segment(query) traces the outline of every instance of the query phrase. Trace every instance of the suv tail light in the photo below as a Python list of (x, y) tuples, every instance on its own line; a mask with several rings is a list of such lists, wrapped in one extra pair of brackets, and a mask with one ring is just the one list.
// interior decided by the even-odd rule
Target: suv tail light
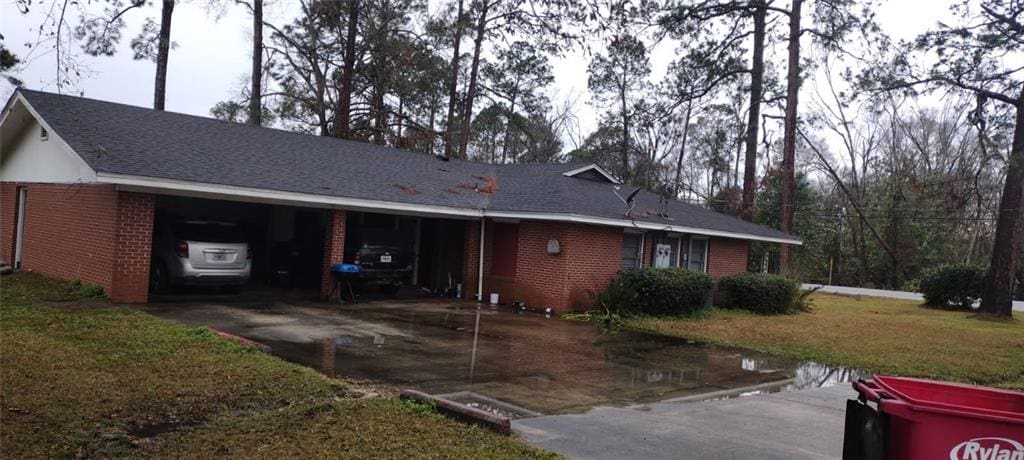
[(359, 265), (361, 262), (361, 255), (359, 251), (357, 251), (354, 253), (353, 262), (355, 265)]
[(179, 241), (177, 244), (177, 253), (179, 257), (185, 258), (189, 258), (189, 247), (187, 241)]
[(246, 257), (248, 260), (252, 260), (253, 258), (253, 252), (252, 247), (247, 247), (247, 253)]

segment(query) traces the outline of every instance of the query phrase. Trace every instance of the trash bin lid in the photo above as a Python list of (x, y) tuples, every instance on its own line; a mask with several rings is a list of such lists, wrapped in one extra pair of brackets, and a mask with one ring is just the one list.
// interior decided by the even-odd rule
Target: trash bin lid
[(890, 395), (900, 399), (919, 409), (930, 408), (952, 410), (976, 416), (996, 416), (1024, 421), (1024, 393), (970, 385), (921, 379), (875, 375), (873, 380)]

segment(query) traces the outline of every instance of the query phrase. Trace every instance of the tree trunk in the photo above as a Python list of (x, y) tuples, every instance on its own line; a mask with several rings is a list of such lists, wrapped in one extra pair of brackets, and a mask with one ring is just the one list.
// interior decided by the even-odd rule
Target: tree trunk
[(1022, 239), (1021, 216), (1024, 205), (1024, 93), (1016, 106), (1016, 118), (1011, 153), (1009, 158), (1004, 188), (1000, 202), (999, 213), (989, 272), (986, 278), (979, 311), (989, 315), (1008, 318), (1012, 316), (1012, 293)]
[(620, 150), (622, 173), (622, 183), (628, 183), (631, 177), (629, 161), (629, 117), (627, 103), (627, 97), (626, 78), (623, 74), (623, 80), (620, 84), (619, 88), (620, 92), (621, 109), (622, 125), (622, 134)]
[(681, 185), (681, 172), (686, 151), (688, 139), (688, 134), (689, 126), (692, 114), (693, 100), (688, 100), (687, 105), (686, 114), (684, 120), (684, 124), (679, 154), (677, 160), (675, 175), (675, 179), (673, 185), (673, 199), (678, 199), (679, 193), (679, 189)]
[(349, 13), (346, 33), (345, 52), (343, 63), (342, 80), (340, 85), (333, 132), (333, 136), (348, 139), (352, 137), (351, 122), (351, 101), (353, 89), (354, 71), (360, 0), (350, 0), (349, 5)]
[(736, 148), (733, 174), (732, 175), (731, 186), (735, 188), (739, 187), (739, 166), (742, 160), (743, 152), (745, 144), (746, 126), (738, 119)]
[(438, 104), (436, 99), (432, 99), (430, 104), (429, 117), (429, 131), (426, 133), (429, 140), (427, 153), (434, 156), (435, 138), (436, 113)]
[(466, 100), (464, 104), (463, 113), (461, 124), (458, 154), (460, 158), (467, 158), (467, 150), (470, 133), (470, 128), (477, 89), (477, 84), (482, 45), (486, 31), (486, 22), (489, 3), (486, 1), (482, 3), (482, 9), (477, 22), (473, 56), (472, 60), (469, 84), (468, 84)]
[[(782, 169), (783, 176), (781, 230), (787, 233), (791, 233), (793, 229), (795, 185), (795, 152), (798, 118), (798, 96), (800, 84), (800, 30), (802, 0), (793, 0), (790, 15), (788, 46), (787, 91), (784, 125), (784, 139)], [(792, 246), (784, 243), (780, 249), (780, 271), (785, 274), (790, 271), (791, 256)]]
[(175, 0), (163, 0), (162, 5), (160, 30), (159, 34), (157, 63), (154, 90), (154, 109), (163, 111), (165, 108), (166, 84), (168, 62), (170, 43), (171, 23)]
[(375, 114), (374, 121), (374, 127), (373, 142), (378, 145), (385, 145), (386, 141), (387, 125), (387, 109), (384, 100), (384, 83), (378, 80), (374, 85), (376, 88), (373, 97), (373, 106)]
[(253, 39), (252, 60), (251, 83), (248, 120), (248, 123), (258, 126), (262, 124), (262, 89), (263, 67), (263, 0), (253, 0), (252, 8), (253, 22)]
[(515, 107), (517, 95), (514, 91), (510, 96), (510, 106), (505, 129), (501, 155), (501, 163), (503, 164), (507, 162), (508, 149), (508, 145), (510, 141), (512, 119), (515, 113)]
[(756, 184), (756, 173), (758, 132), (760, 113), (760, 105), (763, 97), (764, 53), (766, 30), (766, 5), (764, 0), (759, 0), (755, 9), (754, 16), (753, 54), (751, 70), (750, 106), (746, 134), (746, 144), (742, 198), (740, 217), (750, 222), (753, 218), (754, 199)]
[(448, 87), (448, 94), (449, 98), (444, 138), (444, 155), (451, 158), (453, 151), (453, 140), (452, 135), (454, 134), (455, 122), (454, 118), (457, 99), (457, 87), (459, 71), (460, 51), (460, 47), (463, 30), (463, 18), (464, 0), (459, 0), (455, 28), (455, 33), (453, 47), (453, 55), (450, 67), (450, 75)]

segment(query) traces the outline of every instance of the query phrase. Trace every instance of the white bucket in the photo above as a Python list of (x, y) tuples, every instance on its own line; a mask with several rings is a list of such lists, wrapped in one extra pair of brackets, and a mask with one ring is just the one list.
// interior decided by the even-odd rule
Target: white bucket
[(499, 294), (497, 293), (491, 293), (490, 296), (490, 304), (493, 305), (498, 305), (499, 303)]

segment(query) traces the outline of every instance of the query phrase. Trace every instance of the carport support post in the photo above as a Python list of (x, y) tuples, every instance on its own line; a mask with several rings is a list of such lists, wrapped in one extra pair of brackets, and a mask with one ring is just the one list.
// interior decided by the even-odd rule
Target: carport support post
[(336, 263), (341, 262), (344, 256), (345, 236), (345, 232), (347, 211), (335, 209), (328, 211), (328, 216), (324, 241), (324, 255), (322, 279), (320, 293), (323, 300), (337, 300), (339, 292), (331, 292), (333, 291), (335, 281), (330, 270), (332, 265)]
[(119, 303), (144, 303), (148, 301), (148, 295), (153, 226), (155, 209), (155, 198), (151, 194), (117, 191), (117, 218), (115, 240), (112, 257), (114, 258), (112, 278), (107, 294), (112, 301)]
[(480, 231), (479, 254), (478, 265), (477, 288), (477, 295), (476, 297), (478, 302), (483, 302), (483, 288), (484, 266), (485, 231), (486, 225), (485, 219), (483, 216), (480, 221)]
[(420, 261), (420, 254), (422, 230), (422, 218), (417, 217), (416, 219), (414, 239), (414, 254), (412, 278), (412, 284), (414, 288), (419, 286), (418, 276)]

